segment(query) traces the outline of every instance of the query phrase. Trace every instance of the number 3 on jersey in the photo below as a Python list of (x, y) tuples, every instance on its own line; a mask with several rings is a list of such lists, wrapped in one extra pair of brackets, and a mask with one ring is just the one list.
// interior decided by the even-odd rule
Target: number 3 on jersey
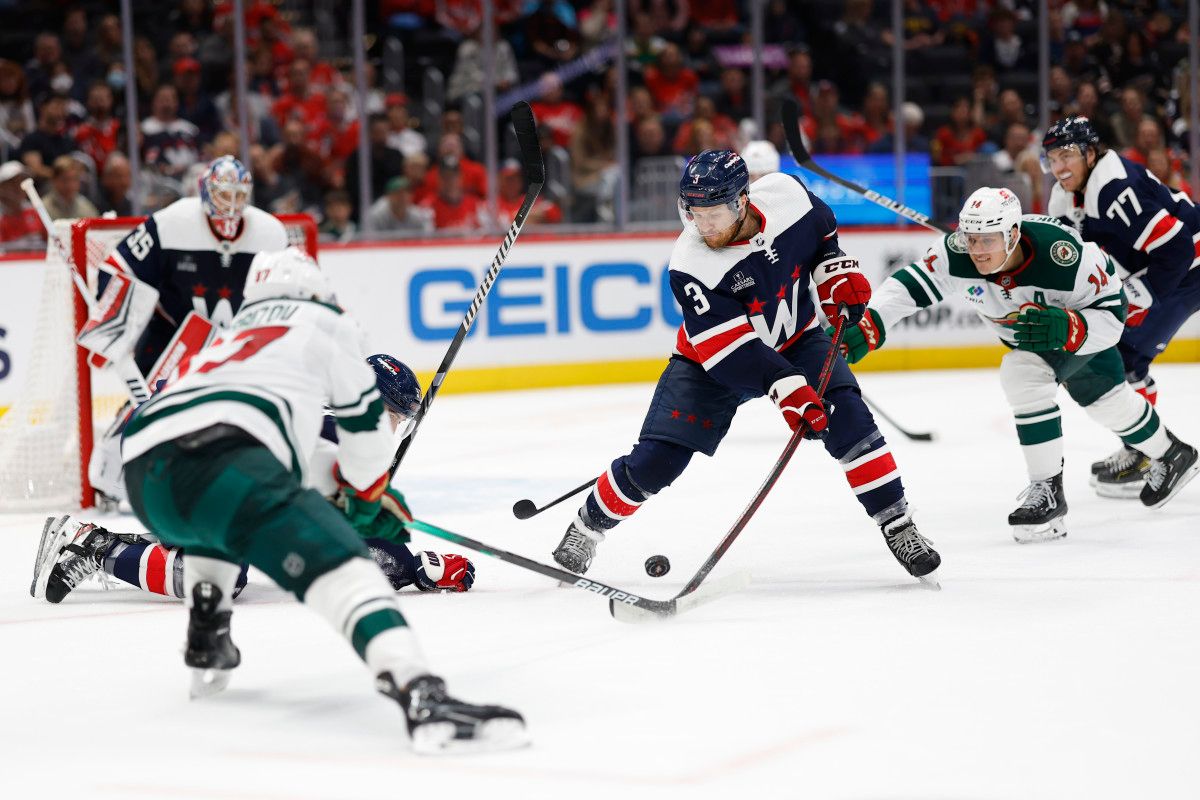
[(694, 310), (697, 315), (702, 315), (708, 311), (711, 307), (700, 286), (696, 282), (692, 282), (685, 285), (684, 290), (687, 295), (694, 301)]

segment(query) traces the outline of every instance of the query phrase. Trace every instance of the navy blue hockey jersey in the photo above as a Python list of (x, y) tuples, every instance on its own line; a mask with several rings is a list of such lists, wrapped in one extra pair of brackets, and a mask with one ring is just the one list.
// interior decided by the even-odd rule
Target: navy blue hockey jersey
[(1122, 157), (1114, 151), (1109, 151), (1096, 162), (1083, 192), (1069, 194), (1056, 183), (1053, 187), (1048, 208), (1049, 214), (1078, 229), (1085, 240), (1097, 242), (1125, 272), (1142, 278), (1156, 296), (1167, 294), (1189, 277), (1189, 271), (1200, 266), (1200, 211), (1186, 195), (1169, 189), (1143, 167)]
[(840, 254), (835, 217), (830, 208), (793, 176), (775, 173), (756, 180), (750, 187), (750, 208), (763, 219), (763, 230), (751, 240), (736, 242), (717, 251), (709, 248), (695, 229), (686, 229), (676, 242), (670, 260), (670, 282), (674, 295), (682, 307), (684, 320), (678, 332), (676, 352), (702, 365), (713, 378), (740, 394), (763, 395), (778, 376), (797, 371), (780, 353), (807, 331), (819, 325), (809, 291), (812, 270), (820, 262)]

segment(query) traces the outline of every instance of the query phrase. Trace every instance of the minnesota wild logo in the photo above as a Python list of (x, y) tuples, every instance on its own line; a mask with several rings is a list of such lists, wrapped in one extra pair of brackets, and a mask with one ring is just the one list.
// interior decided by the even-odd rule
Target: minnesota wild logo
[(1060, 266), (1071, 266), (1077, 261), (1079, 254), (1078, 249), (1071, 242), (1064, 240), (1058, 240), (1050, 247), (1050, 254), (1053, 261)]

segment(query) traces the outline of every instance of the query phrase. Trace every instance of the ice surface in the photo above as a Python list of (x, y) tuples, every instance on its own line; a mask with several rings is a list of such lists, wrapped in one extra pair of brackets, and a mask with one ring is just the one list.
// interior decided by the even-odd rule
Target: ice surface
[[(713, 575), (750, 568), (753, 586), (661, 625), (629, 626), (611, 620), (602, 599), (479, 555), (476, 588), (465, 596), (404, 595), (404, 608), (437, 672), (465, 699), (509, 703), (527, 715), (533, 745), (521, 752), (449, 759), (418, 758), (407, 751), (399, 711), (372, 691), (370, 677), (351, 651), (322, 621), (258, 577), (238, 601), (233, 630), (244, 659), (223, 696), (190, 702), (180, 653), (186, 620), (180, 604), (90, 582), (57, 607), (33, 601), (27, 594), (41, 519), (32, 515), (0, 517), (7, 557), (0, 565), (0, 650), (8, 675), (0, 684), (0, 797), (167, 798), (613, 797), (832, 798), (855, 800), (1196, 797), (1200, 789), (1200, 525), (1200, 480), (1160, 512), (1094, 496), (1086, 485), (1088, 465), (1116, 444), (1063, 395), (1070, 535), (1061, 542), (1023, 546), (1012, 542), (1004, 520), (1026, 480), (1015, 436), (994, 371), (862, 375), (866, 393), (910, 427), (936, 429), (935, 444), (910, 443), (885, 426), (923, 530), (941, 550), (943, 592), (928, 591), (902, 573), (820, 446), (805, 442), (777, 488)], [(545, 562), (575, 510), (574, 501), (522, 523), (508, 509), (521, 496), (543, 503), (598, 472), (635, 440), (651, 385), (440, 397), (400, 475), (415, 512), (434, 523)], [(686, 474), (603, 543), (593, 573), (606, 582), (664, 599), (681, 587), (739, 513), (785, 444), (784, 425), (769, 401), (745, 406), (714, 460), (698, 456)], [(1200, 366), (1157, 367), (1163, 417), (1185, 440), (1200, 441)], [(646, 577), (641, 564), (655, 552), (669, 556), (673, 570), (662, 580)]]

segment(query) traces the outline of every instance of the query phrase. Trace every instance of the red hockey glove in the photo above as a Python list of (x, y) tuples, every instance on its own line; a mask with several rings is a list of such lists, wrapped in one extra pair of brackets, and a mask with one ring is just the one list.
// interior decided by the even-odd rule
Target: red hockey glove
[(823, 438), (823, 434), (828, 424), (828, 418), (820, 398), (801, 375), (789, 375), (776, 380), (768, 392), (770, 398), (780, 409), (786, 422), (793, 431), (797, 431), (801, 424), (805, 425), (805, 438), (816, 439)]
[(1133, 277), (1128, 277), (1123, 284), (1125, 293), (1128, 299), (1128, 305), (1125, 322), (1126, 327), (1137, 327), (1144, 323), (1147, 314), (1154, 301), (1153, 294), (1143, 280)]
[(415, 584), (420, 591), (446, 591), (467, 592), (472, 586), (474, 581), (475, 567), (469, 559), (455, 554), (439, 554), (432, 551), (422, 551), (417, 554), (418, 565)]
[(871, 296), (871, 284), (863, 273), (857, 260), (846, 256), (841, 256), (821, 262), (814, 270), (813, 276), (822, 310), (828, 319), (832, 321), (837, 318), (839, 304), (845, 303), (849, 314), (848, 325), (855, 325), (862, 317)]

